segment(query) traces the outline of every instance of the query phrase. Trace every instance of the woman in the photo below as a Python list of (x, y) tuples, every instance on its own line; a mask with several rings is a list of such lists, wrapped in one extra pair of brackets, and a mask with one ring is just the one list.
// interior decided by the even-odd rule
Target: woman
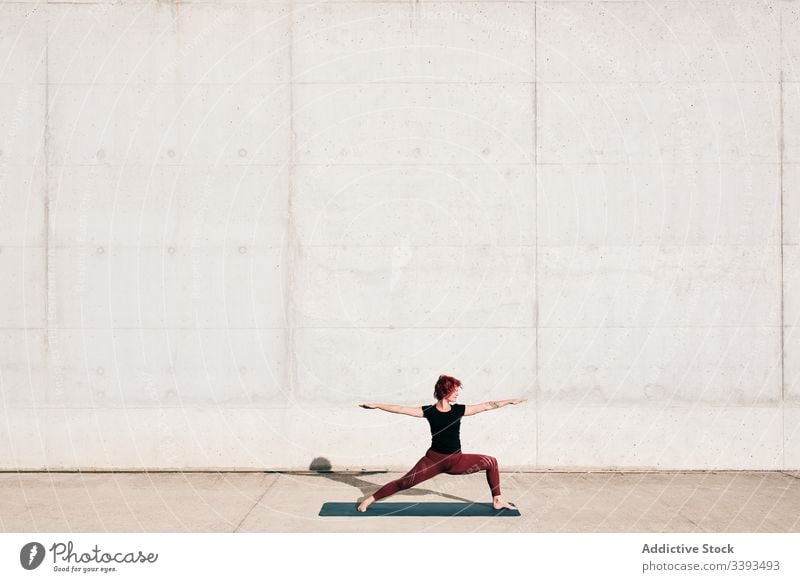
[(520, 404), (528, 399), (517, 399), (485, 402), (477, 405), (466, 405), (456, 403), (462, 384), (458, 379), (441, 374), (435, 386), (434, 396), (437, 400), (437, 404), (418, 407), (411, 407), (382, 404), (359, 404), (366, 409), (379, 409), (389, 412), (427, 418), (430, 425), (432, 437), (431, 446), (426, 453), (406, 475), (381, 487), (376, 493), (366, 499), (359, 505), (358, 510), (363, 512), (375, 501), (389, 496), (401, 490), (407, 489), (441, 473), (454, 474), (467, 474), (485, 470), (493, 498), (492, 506), (496, 509), (517, 509), (514, 505), (503, 500), (500, 490), (498, 464), (494, 457), (482, 455), (461, 453), (460, 437), (459, 433), (461, 417), (499, 408), (509, 404)]

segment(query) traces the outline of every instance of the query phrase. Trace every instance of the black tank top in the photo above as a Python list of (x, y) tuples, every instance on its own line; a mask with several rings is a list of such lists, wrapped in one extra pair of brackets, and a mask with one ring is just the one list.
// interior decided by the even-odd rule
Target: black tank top
[(423, 414), (430, 424), (432, 438), (431, 449), (437, 452), (449, 454), (455, 453), (461, 451), (460, 436), (460, 421), (465, 411), (465, 405), (461, 404), (452, 404), (451, 409), (447, 412), (442, 412), (436, 409), (435, 405), (428, 405), (422, 406)]

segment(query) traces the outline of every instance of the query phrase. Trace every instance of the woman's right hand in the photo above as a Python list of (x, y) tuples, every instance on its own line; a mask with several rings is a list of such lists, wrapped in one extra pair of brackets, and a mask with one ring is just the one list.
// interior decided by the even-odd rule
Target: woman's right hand
[(368, 403), (363, 403), (358, 405), (361, 407), (367, 409), (375, 409), (378, 407), (374, 404)]

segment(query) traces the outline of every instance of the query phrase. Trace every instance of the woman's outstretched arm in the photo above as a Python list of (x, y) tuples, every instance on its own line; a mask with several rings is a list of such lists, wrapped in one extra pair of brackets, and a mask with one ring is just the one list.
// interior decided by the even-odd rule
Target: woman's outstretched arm
[(490, 401), (475, 405), (467, 405), (465, 408), (464, 416), (468, 416), (480, 413), (485, 411), (494, 410), (510, 404), (515, 405), (527, 401), (527, 399), (511, 399), (507, 400)]
[(423, 417), (422, 407), (414, 407), (385, 404), (365, 403), (358, 406), (368, 409), (378, 409), (393, 413), (403, 414), (416, 417)]

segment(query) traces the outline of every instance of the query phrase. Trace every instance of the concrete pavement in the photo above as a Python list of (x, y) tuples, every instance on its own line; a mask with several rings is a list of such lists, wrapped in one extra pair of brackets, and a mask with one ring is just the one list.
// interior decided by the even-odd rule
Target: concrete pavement
[[(800, 473), (784, 472), (718, 471), (710, 472), (563, 472), (501, 473), (503, 495), (520, 507), (522, 518), (317, 517), (322, 502), (359, 500), (401, 473), (373, 472), (345, 473), (0, 473), (0, 529), (7, 532), (482, 532), (800, 532)], [(386, 500), (394, 501), (489, 501), (488, 487), (483, 474), (454, 476), (441, 475)]]

